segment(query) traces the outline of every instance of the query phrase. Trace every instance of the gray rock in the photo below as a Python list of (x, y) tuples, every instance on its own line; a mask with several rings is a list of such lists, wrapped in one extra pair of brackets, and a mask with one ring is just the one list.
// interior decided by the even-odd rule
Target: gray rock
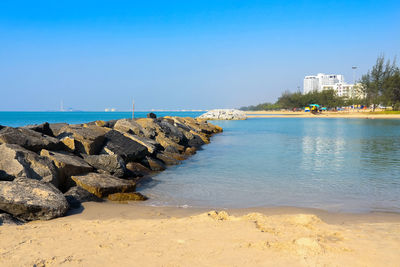
[(0, 130), (0, 143), (15, 144), (19, 145), (29, 150), (36, 152), (40, 151), (41, 149), (45, 149), (56, 150), (64, 148), (64, 145), (56, 138), (28, 129), (22, 128), (18, 128), (6, 127)]
[(153, 154), (155, 152), (162, 149), (162, 146), (156, 141), (155, 140), (144, 137), (139, 136), (128, 133), (124, 133), (124, 136), (129, 138), (138, 143), (146, 147), (149, 153)]
[(148, 113), (147, 116), (147, 118), (153, 118), (153, 119), (157, 118), (156, 114), (155, 114), (151, 112), (152, 113)]
[(23, 222), (15, 218), (11, 215), (7, 213), (0, 213), (0, 226), (3, 225), (22, 225), (23, 223)]
[(113, 155), (118, 155), (122, 157), (126, 162), (131, 161), (139, 161), (143, 159), (148, 153), (148, 151), (146, 147), (131, 139), (126, 137), (121, 133), (115, 130), (111, 130), (105, 135), (106, 141), (103, 151), (108, 154)]
[(205, 143), (201, 137), (197, 135), (192, 134), (192, 135), (188, 142), (188, 146), (192, 147), (199, 148), (205, 144)]
[(171, 119), (164, 119), (160, 118), (158, 119), (157, 120), (158, 124), (161, 128), (166, 137), (170, 139), (174, 142), (178, 144), (184, 145), (188, 142), (184, 134), (175, 126), (174, 125), (174, 121)]
[[(84, 153), (89, 155), (98, 154), (102, 147), (105, 139), (105, 135), (108, 130), (106, 128), (92, 125), (86, 127), (80, 126), (69, 125), (65, 126), (59, 130), (59, 134), (57, 137), (60, 139), (64, 139), (67, 137), (74, 140), (74, 144), (75, 152), (80, 153)], [(67, 146), (70, 148), (71, 150), (71, 146)]]
[(73, 175), (77, 175), (87, 173), (93, 170), (92, 166), (89, 165), (86, 161), (79, 157), (69, 153), (65, 152), (60, 152), (50, 151), (43, 149), (40, 153), (41, 156), (46, 157), (53, 161), (54, 164), (58, 170), (58, 173), (60, 181), (60, 189), (65, 190), (74, 185), (74, 184), (70, 178)]
[(2, 171), (0, 174), (0, 180), (6, 180), (10, 181), (17, 177), (25, 177), (51, 183), (55, 186), (58, 187), (60, 183), (58, 176), (56, 167), (51, 160), (45, 157), (42, 157), (31, 151), (25, 149), (18, 145), (10, 144), (0, 144), (0, 170)]
[(56, 137), (57, 136), (60, 134), (60, 130), (64, 127), (69, 125), (66, 123), (51, 123), (50, 122), (49, 127), (52, 133), (52, 136)]
[(122, 179), (106, 174), (93, 173), (89, 173), (84, 175), (74, 176), (71, 177), (76, 183), (79, 186), (100, 198), (105, 197), (110, 194), (116, 193), (131, 192), (135, 191), (136, 184), (131, 181)]
[(29, 129), (49, 136), (55, 137), (50, 127), (48, 122), (45, 122), (45, 123), (33, 125), (28, 125), (20, 128), (22, 128)]
[(106, 121), (104, 125), (104, 127), (111, 128), (113, 128), (115, 124), (117, 121), (118, 120), (109, 120), (111, 121)]
[(123, 160), (120, 156), (116, 155), (111, 155), (104, 154), (100, 155), (82, 155), (85, 161), (90, 165), (96, 169), (105, 171), (106, 172), (117, 177), (121, 177), (125, 176), (126, 172), (125, 164)]
[(53, 185), (32, 179), (22, 178), (20, 177), (11, 182), (7, 181), (0, 181), (0, 209), (12, 215), (17, 218), (25, 221), (36, 220), (46, 220), (62, 216), (66, 213), (69, 207), (68, 203), (62, 193), (56, 188)]
[(69, 204), (70, 208), (79, 208), (83, 202), (102, 202), (103, 200), (95, 195), (82, 188), (78, 186), (74, 186), (69, 189), (64, 195), (66, 199)]

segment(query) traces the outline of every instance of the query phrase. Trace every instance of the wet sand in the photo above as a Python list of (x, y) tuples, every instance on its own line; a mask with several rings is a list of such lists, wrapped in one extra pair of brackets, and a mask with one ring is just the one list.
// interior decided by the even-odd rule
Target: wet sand
[(86, 203), (83, 210), (77, 211), (69, 216), (49, 221), (32, 222), (21, 226), (0, 226), (0, 266), (173, 266), (321, 266), (398, 266), (400, 259), (400, 214), (392, 213), (349, 214), (331, 213), (319, 210), (287, 207), (243, 209), (220, 211), (212, 211), (203, 209), (163, 208), (129, 204), (105, 203)]
[(317, 114), (312, 114), (309, 112), (299, 111), (295, 112), (289, 111), (245, 111), (247, 117), (252, 118), (344, 118), (367, 119), (400, 119), (400, 114), (375, 114), (368, 111), (350, 111), (328, 112), (324, 112)]

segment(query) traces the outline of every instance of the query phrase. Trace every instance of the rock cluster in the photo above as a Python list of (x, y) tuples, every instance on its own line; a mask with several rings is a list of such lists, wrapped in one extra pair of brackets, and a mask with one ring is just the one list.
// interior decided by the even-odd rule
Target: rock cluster
[(246, 114), (242, 111), (234, 109), (216, 109), (207, 112), (198, 117), (199, 119), (214, 120), (246, 120), (247, 118)]
[(219, 127), (200, 119), (173, 117), (156, 118), (155, 114), (149, 114), (148, 118), (107, 121), (97, 121), (85, 124), (71, 125), (64, 123), (34, 125), (16, 128), (0, 126), (0, 225), (4, 223), (16, 223), (33, 220), (45, 220), (63, 216), (71, 208), (78, 208), (83, 201), (102, 201), (104, 197), (113, 201), (146, 200), (146, 197), (134, 191), (143, 179), (156, 172), (163, 171), (170, 165), (178, 164), (192, 154), (203, 145), (209, 143), (210, 136), (223, 130)]

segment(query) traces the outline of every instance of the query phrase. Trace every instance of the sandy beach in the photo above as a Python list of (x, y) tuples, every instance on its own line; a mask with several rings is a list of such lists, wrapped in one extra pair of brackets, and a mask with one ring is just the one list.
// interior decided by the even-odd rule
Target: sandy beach
[(99, 203), (84, 203), (84, 210), (69, 216), (48, 221), (37, 221), (18, 226), (0, 226), (0, 266), (199, 266), (383, 266), (397, 266), (400, 261), (400, 215), (387, 213), (353, 214), (335, 214), (317, 210), (293, 208), (266, 208), (220, 211), (195, 209), (163, 208), (140, 206), (133, 204)]
[(289, 111), (245, 111), (247, 117), (252, 118), (343, 118), (366, 119), (400, 119), (400, 114), (379, 114), (373, 113), (366, 111), (349, 111), (329, 112), (325, 112), (318, 114), (314, 115), (309, 112), (299, 111), (295, 112)]

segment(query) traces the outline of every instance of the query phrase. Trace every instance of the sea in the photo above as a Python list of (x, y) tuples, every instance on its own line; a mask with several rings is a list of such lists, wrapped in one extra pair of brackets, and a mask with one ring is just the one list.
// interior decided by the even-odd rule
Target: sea
[[(211, 142), (187, 160), (156, 175), (140, 186), (138, 190), (150, 198), (144, 205), (216, 208), (233, 208), (289, 206), (315, 208), (336, 212), (400, 212), (400, 120), (379, 119), (303, 118), (251, 118), (244, 121), (213, 121), (223, 128), (225, 132), (213, 136)], [(57, 122), (80, 123), (97, 120), (107, 120), (132, 117), (130, 112), (0, 112), (0, 125), (20, 126), (45, 122)], [(154, 112), (159, 116), (198, 116), (202, 112)], [(135, 117), (145, 117), (148, 112), (136, 112)]]

